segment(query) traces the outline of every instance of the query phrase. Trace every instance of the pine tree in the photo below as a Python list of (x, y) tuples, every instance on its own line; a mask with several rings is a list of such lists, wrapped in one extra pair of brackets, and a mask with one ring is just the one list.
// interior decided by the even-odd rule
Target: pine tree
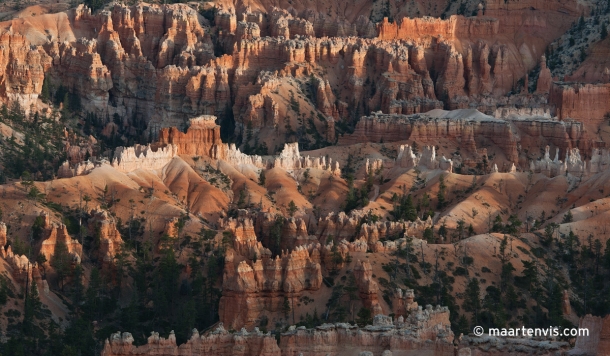
[(367, 325), (371, 325), (373, 321), (373, 319), (371, 309), (363, 307), (359, 310), (359, 311), (357, 315), (358, 317), (356, 321), (359, 326), (364, 327)]
[(289, 214), (292, 218), (297, 211), (298, 211), (298, 208), (292, 199), (289, 204), (288, 211)]
[(89, 319), (94, 320), (99, 317), (99, 311), (101, 307), (101, 301), (100, 294), (102, 283), (102, 281), (99, 269), (97, 267), (93, 266), (90, 273), (89, 280), (89, 284), (85, 294), (85, 313)]
[(71, 257), (69, 253), (66, 244), (62, 241), (56, 242), (54, 253), (51, 258), (50, 264), (54, 268), (60, 283), (61, 288), (63, 291), (65, 277), (66, 278), (70, 270), (70, 263)]
[(72, 301), (76, 308), (80, 308), (80, 304), (84, 299), (84, 294), (85, 290), (82, 281), (83, 270), (80, 265), (76, 265), (73, 271), (72, 278), (73, 283), (72, 284)]
[(480, 287), (479, 282), (477, 278), (472, 278), (469, 282), (466, 288), (465, 295), (465, 299), (463, 305), (464, 310), (472, 313), (472, 321), (475, 325), (478, 324), (479, 318), (479, 312), (481, 308)]
[(51, 100), (51, 86), (50, 81), (48, 76), (45, 76), (43, 83), (43, 85), (41, 91), (41, 100), (46, 103), (49, 103)]
[(36, 281), (31, 281), (29, 291), (26, 298), (24, 309), (23, 330), (25, 335), (31, 335), (34, 330), (34, 318), (37, 312), (40, 311), (42, 305), (39, 298), (39, 294)]

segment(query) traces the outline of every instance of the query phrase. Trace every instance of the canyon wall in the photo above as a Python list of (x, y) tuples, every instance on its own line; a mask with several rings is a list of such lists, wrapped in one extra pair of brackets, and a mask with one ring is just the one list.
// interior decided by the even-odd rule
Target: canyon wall
[[(530, 160), (524, 159), (519, 154), (525, 150), (532, 152), (538, 151), (541, 144), (548, 144), (560, 149), (563, 155), (572, 148), (579, 148), (584, 155), (591, 156), (594, 142), (582, 123), (571, 121), (560, 121), (542, 117), (514, 117), (510, 116), (506, 119), (497, 119), (474, 110), (464, 110), (444, 111), (434, 110), (428, 113), (409, 115), (394, 115), (378, 113), (362, 117), (356, 126), (354, 133), (340, 138), (339, 143), (345, 145), (361, 142), (380, 142), (413, 141), (425, 145), (438, 145), (441, 139), (457, 143), (461, 150), (477, 156), (477, 150), (496, 146), (501, 150), (508, 161), (519, 165), (526, 170)], [(409, 168), (421, 164), (425, 166), (431, 165), (432, 157), (436, 157), (432, 147), (422, 150), (422, 156), (418, 158), (405, 146), (399, 153), (398, 165)], [(438, 163), (432, 164), (432, 168), (449, 169), (449, 159), (435, 158)]]
[[(14, 54), (6, 54), (8, 94), (37, 97), (41, 92), (44, 72), (55, 86), (62, 85), (81, 97), (84, 110), (105, 118), (118, 114), (126, 127), (141, 119), (152, 133), (163, 127), (186, 127), (188, 117), (215, 115), (224, 119), (231, 113), (235, 118), (237, 135), (243, 134), (248, 124), (255, 131), (268, 128), (260, 138), (262, 142), (289, 132), (281, 121), (288, 111), (286, 94), (276, 90), (290, 79), (311, 79), (315, 94), (310, 100), (328, 125), (320, 135), (334, 141), (334, 122), (380, 109), (387, 113), (411, 114), (441, 108), (466, 108), (473, 101), (486, 111), (495, 110), (520, 79), (540, 61), (542, 49), (583, 10), (569, 1), (562, 5), (542, 3), (530, 0), (507, 3), (496, 1), (486, 3), (483, 17), (452, 16), (446, 20), (427, 18), (403, 18), (394, 22), (382, 21), (376, 29), (363, 15), (352, 20), (334, 19), (329, 23), (326, 15), (310, 10), (301, 13), (264, 6), (265, 10), (246, 8), (218, 8), (215, 21), (218, 32), (217, 44), (209, 30), (209, 22), (183, 3), (162, 6), (141, 4), (132, 6), (117, 5), (95, 14), (82, 5), (65, 13), (42, 15), (40, 22), (10, 22), (23, 36), (6, 32), (1, 39)], [(162, 143), (177, 140), (177, 131), (162, 131)], [(546, 70), (537, 92), (546, 93)], [(545, 20), (544, 14), (553, 14), (553, 20)], [(21, 73), (10, 68), (29, 68)]]
[(556, 114), (561, 120), (574, 119), (583, 122), (593, 132), (597, 132), (598, 126), (605, 120), (604, 116), (610, 112), (610, 84), (585, 84), (554, 82), (552, 85), (549, 100), (550, 104), (554, 105), (556, 109)]
[(378, 38), (383, 40), (402, 39), (412, 39), (427, 36), (441, 36), (446, 38), (461, 37), (497, 36), (499, 30), (500, 20), (489, 17), (467, 17), (456, 15), (452, 15), (449, 19), (445, 20), (430, 17), (416, 18), (406, 18), (390, 23), (387, 18), (377, 24)]

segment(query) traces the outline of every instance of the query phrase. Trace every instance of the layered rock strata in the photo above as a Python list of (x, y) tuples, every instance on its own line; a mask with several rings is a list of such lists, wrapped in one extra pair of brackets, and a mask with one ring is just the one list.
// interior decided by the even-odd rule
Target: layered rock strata
[(610, 111), (610, 102), (608, 99), (610, 96), (610, 83), (596, 84), (586, 84), (572, 83), (554, 82), (551, 87), (549, 98), (550, 104), (554, 105), (556, 109), (556, 114), (561, 120), (574, 119), (581, 121), (587, 126), (591, 128), (591, 131), (596, 132), (598, 127), (604, 120), (605, 115)]
[[(520, 162), (520, 151), (526, 149), (531, 152), (538, 150), (541, 144), (549, 144), (559, 148), (563, 152), (576, 147), (588, 154), (593, 147), (593, 142), (582, 123), (571, 121), (560, 121), (543, 117), (529, 117), (523, 118), (511, 116), (507, 119), (498, 119), (481, 113), (475, 110), (462, 110), (446, 111), (434, 110), (428, 113), (409, 115), (397, 115), (377, 113), (362, 117), (357, 124), (353, 134), (340, 139), (339, 143), (346, 145), (358, 142), (384, 142), (413, 141), (425, 145), (436, 145), (441, 139), (456, 141), (463, 151), (477, 155), (479, 150), (494, 145), (501, 150), (509, 162), (525, 166), (530, 162)], [(413, 167), (417, 165), (448, 170), (451, 165), (448, 159), (436, 158), (436, 152), (432, 147), (423, 149), (420, 157), (416, 157), (406, 145), (399, 151), (400, 159), (397, 164), (406, 167)]]
[[(43, 15), (49, 24), (68, 21), (70, 29), (64, 34), (54, 28), (45, 28), (46, 32), (27, 23), (19, 23), (19, 30), (28, 35), (5, 34), (3, 38), (16, 51), (24, 51), (7, 57), (7, 61), (26, 61), (12, 64), (6, 68), (30, 68), (22, 73), (7, 71), (7, 83), (17, 82), (6, 91), (12, 95), (40, 95), (45, 70), (53, 81), (61, 83), (81, 97), (86, 111), (104, 117), (119, 114), (127, 125), (130, 118), (146, 121), (150, 130), (172, 126), (183, 126), (187, 118), (199, 115), (223, 115), (232, 110), (241, 133), (249, 122), (255, 128), (284, 126), (279, 123), (281, 105), (272, 93), (281, 78), (311, 75), (317, 67), (334, 67), (347, 84), (344, 89), (318, 73), (313, 76), (316, 109), (329, 122), (349, 116), (350, 105), (366, 112), (380, 108), (385, 112), (409, 114), (444, 107), (458, 108), (468, 106), (468, 98), (493, 95), (498, 99), (512, 89), (517, 81), (540, 61), (542, 48), (581, 12), (574, 7), (545, 6), (541, 11), (557, 13), (557, 19), (551, 23), (538, 21), (535, 12), (523, 4), (502, 6), (494, 3), (485, 17), (453, 16), (446, 20), (426, 18), (404, 19), (390, 23), (386, 20), (376, 28), (364, 16), (347, 25), (344, 19), (335, 19), (328, 25), (326, 15), (310, 11), (302, 14), (278, 9), (267, 8), (268, 16), (248, 8), (219, 10), (216, 15), (219, 41), (224, 43), (227, 54), (218, 58), (211, 36), (205, 30), (207, 22), (188, 6), (180, 4), (162, 6), (141, 4), (134, 6), (116, 5), (109, 10), (94, 14), (82, 5), (68, 13)], [(509, 37), (492, 38), (499, 33), (529, 33), (534, 31), (545, 36), (526, 36), (523, 43), (516, 43)], [(544, 70), (539, 92), (545, 92), (546, 79)], [(505, 6), (515, 7), (516, 16), (506, 11)], [(260, 76), (261, 71), (274, 74)]]
[(0, 36), (0, 89), (1, 97), (15, 101), (23, 108), (29, 111), (30, 106), (36, 103), (42, 89), (46, 71), (52, 66), (52, 60), (41, 47), (31, 46), (29, 41), (23, 34), (17, 33), (10, 27), (8, 31), (3, 30)]
[(309, 355), (339, 355), (347, 352), (354, 355), (374, 355), (409, 354), (411, 351), (433, 355), (454, 355), (454, 349), (452, 342), (454, 337), (449, 324), (449, 311), (445, 308), (429, 306), (425, 309), (420, 308), (405, 319), (401, 317), (394, 322), (391, 317), (380, 315), (374, 317), (373, 325), (369, 325), (363, 328), (345, 323), (329, 324), (324, 324), (313, 329), (297, 328), (291, 327), (288, 332), (283, 334), (279, 345), (283, 355), (297, 355), (301, 353)]
[(161, 129), (157, 141), (159, 145), (166, 146), (175, 145), (177, 154), (181, 155), (204, 156), (215, 158), (219, 158), (215, 147), (222, 144), (220, 133), (220, 126), (216, 124), (216, 116), (206, 115), (195, 118), (189, 120), (189, 126), (185, 134), (175, 127)]
[(570, 353), (576, 355), (580, 354), (595, 355), (607, 355), (610, 348), (610, 316), (602, 317), (593, 316), (589, 314), (580, 319), (578, 327), (587, 329), (590, 335), (579, 335), (576, 339), (574, 349)]
[(307, 290), (317, 291), (323, 282), (317, 249), (311, 256), (307, 249), (298, 246), (293, 252), (283, 254), (274, 258), (259, 259), (254, 262), (243, 261), (238, 262), (233, 254), (227, 254), (223, 278), (223, 294), (220, 301), (219, 311), (220, 319), (224, 324), (231, 328), (237, 328), (244, 327), (251, 328), (259, 324), (261, 316), (265, 315), (269, 317), (269, 322), (273, 324), (275, 319), (282, 313), (285, 298), (298, 298), (301, 292)]

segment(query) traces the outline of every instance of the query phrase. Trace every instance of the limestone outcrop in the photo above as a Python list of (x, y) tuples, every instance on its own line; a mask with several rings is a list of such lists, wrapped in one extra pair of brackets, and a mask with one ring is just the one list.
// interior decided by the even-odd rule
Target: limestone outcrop
[(585, 84), (571, 83), (553, 82), (549, 96), (549, 102), (556, 107), (556, 116), (562, 120), (573, 119), (579, 120), (589, 127), (591, 131), (596, 132), (598, 127), (603, 121), (605, 116), (610, 110), (610, 102), (607, 100), (610, 95), (610, 84), (606, 83), (600, 84)]
[(113, 264), (115, 255), (119, 252), (123, 241), (117, 228), (116, 223), (112, 217), (108, 215), (107, 211), (103, 210), (94, 210), (89, 214), (93, 217), (88, 221), (91, 236), (97, 236), (99, 240), (98, 260), (102, 261), (103, 265), (107, 266)]
[[(463, 149), (476, 153), (478, 139), (480, 148), (482, 139), (492, 142), (502, 149), (509, 161), (516, 161), (518, 157), (516, 146), (516, 139), (512, 133), (510, 123), (481, 113), (475, 110), (460, 110), (450, 111), (434, 110), (426, 114), (402, 115), (396, 115), (384, 114), (377, 112), (370, 116), (365, 116), (360, 119), (353, 134), (340, 140), (340, 144), (350, 144), (356, 142), (377, 142), (414, 141), (424, 144), (436, 144), (441, 137), (458, 141)], [(401, 158), (409, 161), (408, 152), (404, 152)], [(427, 154), (432, 155), (434, 151)]]
[(419, 166), (432, 170), (436, 169), (440, 169), (451, 173), (453, 169), (453, 163), (451, 159), (448, 159), (443, 156), (437, 159), (436, 154), (436, 148), (433, 146), (424, 146), (421, 153), (414, 154), (412, 148), (408, 145), (400, 145), (396, 162), (399, 167), (410, 169)]
[(290, 143), (285, 144), (284, 148), (278, 157), (274, 158), (268, 165), (269, 168), (281, 168), (288, 171), (299, 169), (305, 169), (309, 168), (313, 169), (326, 170), (338, 177), (341, 173), (339, 163), (329, 158), (327, 163), (325, 156), (311, 158), (308, 156), (304, 157), (299, 153), (298, 143)]
[(413, 289), (408, 289), (403, 291), (401, 288), (396, 288), (392, 296), (392, 305), (395, 317), (398, 317), (408, 315), (414, 310), (418, 310), (418, 304), (414, 300), (415, 297)]
[(360, 299), (362, 300), (364, 306), (372, 311), (374, 315), (383, 314), (383, 310), (379, 302), (378, 294), (379, 288), (376, 281), (373, 280), (372, 273), (372, 268), (369, 262), (365, 261), (357, 261), (353, 271), (358, 287)]
[(214, 330), (206, 334), (201, 334), (195, 329), (186, 344), (178, 346), (173, 331), (169, 335), (167, 339), (154, 332), (148, 337), (147, 344), (140, 346), (133, 346), (134, 339), (129, 332), (120, 332), (114, 333), (107, 339), (101, 354), (103, 356), (157, 355), (169, 355), (192, 356), (210, 354), (221, 356), (240, 355), (259, 355), (282, 356), (274, 336), (269, 333), (264, 334), (257, 329), (251, 332), (243, 330), (236, 333), (230, 333), (224, 329), (222, 323)]
[[(340, 139), (339, 143), (345, 145), (360, 142), (380, 142), (413, 141), (425, 145), (435, 145), (439, 139), (453, 140), (465, 151), (476, 157), (481, 149), (494, 145), (503, 152), (508, 161), (524, 167), (528, 167), (529, 163), (520, 156), (526, 150), (532, 152), (539, 149), (541, 144), (548, 144), (559, 148), (563, 153), (576, 147), (587, 155), (591, 154), (594, 143), (583, 124), (575, 121), (562, 121), (546, 117), (532, 116), (520, 116), (506, 112), (506, 119), (498, 119), (481, 113), (475, 110), (456, 110), (450, 111), (434, 110), (424, 114), (398, 115), (375, 113), (370, 116), (365, 116), (360, 119), (353, 134)], [(400, 149), (397, 164), (402, 167), (411, 168), (419, 165), (433, 169), (449, 170), (452, 164), (448, 158), (437, 158), (434, 146), (424, 147), (419, 156), (414, 155), (411, 149), (406, 145)]]
[(592, 153), (589, 160), (582, 156), (578, 148), (574, 148), (566, 151), (565, 159), (563, 161), (559, 159), (559, 148), (557, 148), (553, 159), (551, 159), (549, 146), (546, 146), (544, 155), (541, 159), (530, 162), (529, 170), (535, 173), (540, 173), (552, 178), (556, 176), (566, 176), (571, 183), (570, 187), (584, 179), (601, 172), (607, 171), (610, 167), (610, 151), (606, 149), (592, 149)]
[(166, 165), (177, 155), (177, 147), (174, 145), (169, 145), (163, 148), (159, 148), (155, 151), (151, 146), (136, 145), (132, 147), (119, 147), (115, 150), (114, 157), (111, 164), (116, 170), (127, 173), (139, 169), (154, 170), (163, 168)]
[(301, 353), (311, 355), (338, 355), (348, 350), (355, 355), (373, 354), (378, 355), (392, 353), (427, 352), (433, 355), (454, 355), (454, 348), (452, 342), (454, 337), (449, 325), (449, 311), (445, 308), (428, 306), (426, 309), (420, 308), (406, 318), (400, 317), (394, 322), (390, 316), (378, 315), (374, 317), (373, 325), (369, 325), (362, 328), (346, 323), (324, 324), (313, 329), (297, 328), (292, 328), (281, 336), (280, 347), (283, 355), (297, 355)]
[(292, 251), (273, 258), (259, 259), (254, 262), (243, 261), (238, 262), (233, 254), (227, 254), (223, 279), (223, 294), (220, 301), (219, 313), (221, 321), (230, 328), (237, 328), (244, 327), (251, 328), (257, 325), (263, 315), (267, 316), (270, 323), (274, 323), (283, 313), (284, 298), (298, 298), (303, 290), (318, 290), (322, 283), (321, 265), (313, 260), (317, 258), (301, 246)]
[(399, 237), (406, 235), (414, 237), (421, 237), (426, 228), (432, 227), (433, 223), (431, 219), (423, 221), (419, 219), (413, 222), (407, 221), (393, 222), (395, 221), (380, 221), (373, 223), (369, 223), (361, 224), (361, 220), (365, 214), (358, 211), (353, 211), (348, 215), (343, 212), (335, 213), (330, 213), (326, 216), (322, 217), (318, 220), (315, 234), (321, 242), (325, 242), (327, 238), (333, 236), (337, 241), (346, 240), (350, 241), (357, 240), (364, 240), (372, 250), (384, 245), (378, 240)]
[(64, 224), (51, 223), (49, 215), (43, 212), (40, 216), (43, 217), (43, 222), (42, 226), (43, 232), (43, 237), (39, 253), (44, 255), (48, 261), (51, 261), (51, 257), (55, 254), (56, 245), (59, 243), (63, 243), (66, 247), (68, 252), (72, 257), (73, 261), (79, 263), (82, 255), (82, 245), (77, 240), (72, 238), (68, 233), (67, 228)]
[(175, 144), (163, 145), (137, 145), (130, 147), (124, 147), (120, 146), (115, 149), (114, 156), (111, 162), (103, 158), (96, 160), (90, 160), (73, 164), (66, 160), (59, 168), (57, 174), (58, 178), (68, 178), (76, 176), (89, 174), (92, 170), (107, 163), (117, 170), (124, 173), (128, 173), (138, 169), (153, 170), (157, 170), (162, 168), (168, 164), (178, 153), (178, 148)]
[(264, 260), (270, 258), (272, 254), (270, 250), (264, 247), (260, 241), (258, 241), (255, 232), (254, 224), (250, 218), (243, 217), (235, 219), (231, 218), (222, 222), (222, 227), (227, 231), (231, 231), (233, 238), (233, 247), (236, 253), (251, 260), (262, 259)]
[(23, 108), (29, 110), (31, 104), (36, 104), (40, 93), (41, 93), (46, 71), (51, 67), (52, 63), (51, 59), (41, 47), (31, 46), (26, 36), (9, 28), (8, 32), (4, 29), (0, 35), (0, 84), (1, 99), (5, 102), (9, 99), (18, 103)]
[(546, 64), (546, 57), (542, 56), (539, 63), (540, 67), (540, 71), (536, 85), (536, 93), (541, 94), (548, 94), (551, 89), (552, 79), (552, 75), (550, 70)]
[(8, 248), (0, 247), (0, 254), (8, 263), (12, 269), (11, 273), (16, 282), (17, 282), (24, 286), (26, 283), (34, 281), (40, 282), (42, 279), (37, 262), (30, 261), (27, 256), (13, 253), (11, 246), (6, 247)]
[(161, 129), (157, 141), (158, 145), (165, 146), (175, 145), (176, 149), (176, 154), (180, 155), (203, 156), (214, 158), (221, 158), (216, 151), (216, 146), (221, 145), (220, 132), (220, 126), (216, 124), (216, 116), (204, 115), (189, 120), (189, 126), (186, 133), (181, 132), (178, 128), (174, 127)]

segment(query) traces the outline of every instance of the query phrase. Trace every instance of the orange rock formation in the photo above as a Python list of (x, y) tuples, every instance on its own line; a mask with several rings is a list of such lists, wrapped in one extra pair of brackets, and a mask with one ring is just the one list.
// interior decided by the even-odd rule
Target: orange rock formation
[(282, 312), (285, 298), (298, 298), (303, 290), (318, 290), (322, 283), (321, 266), (315, 252), (311, 256), (307, 249), (298, 247), (291, 252), (275, 258), (259, 259), (255, 262), (240, 261), (238, 264), (233, 255), (227, 255), (223, 279), (223, 296), (221, 297), (219, 315), (222, 322), (230, 328), (238, 328), (244, 326), (250, 328), (257, 325), (263, 315), (268, 316), (270, 324)]

